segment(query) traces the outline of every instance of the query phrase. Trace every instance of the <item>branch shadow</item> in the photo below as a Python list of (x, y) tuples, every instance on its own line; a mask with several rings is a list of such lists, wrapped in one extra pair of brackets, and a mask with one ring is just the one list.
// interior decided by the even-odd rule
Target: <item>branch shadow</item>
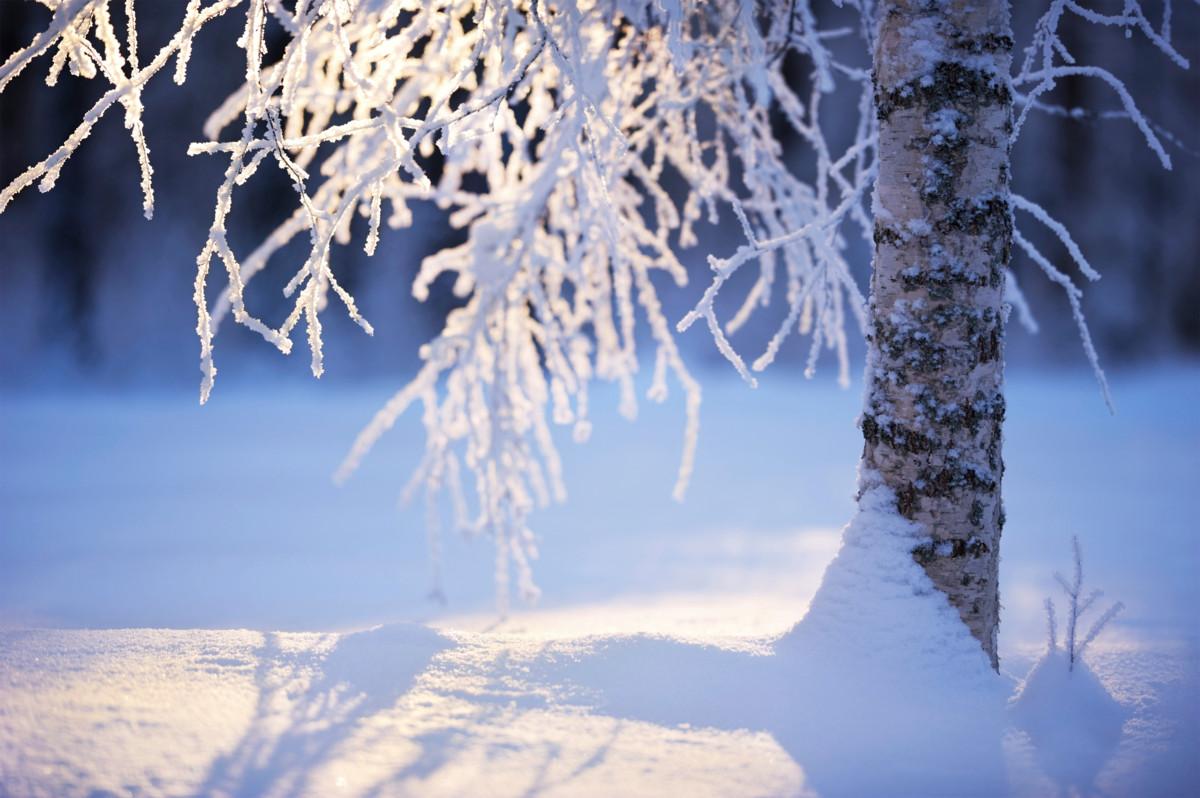
[[(523, 774), (514, 793), (532, 798), (592, 782), (631, 723), (769, 734), (802, 772), (804, 795), (970, 796), (1008, 793), (1004, 740), (1007, 729), (1003, 687), (981, 699), (955, 685), (942, 685), (908, 675), (883, 653), (856, 661), (823, 655), (813, 638), (787, 638), (747, 650), (650, 634), (550, 641), (521, 651), (496, 640), (455, 639), (421, 625), (399, 624), (342, 636), (331, 649), (291, 645), (281, 635), (264, 635), (255, 675), (260, 694), (253, 719), (234, 749), (213, 762), (198, 793), (234, 796), (317, 794), (318, 771), (327, 779), (331, 762), (352, 762), (361, 747), (387, 752), (387, 737), (404, 739), (404, 753), (362, 785), (366, 798), (412, 793), (440, 773), (510, 763), (513, 745), (521, 748)], [(612, 726), (599, 725), (584, 739), (556, 739), (551, 732), (515, 740), (495, 735), (529, 712), (558, 707), (582, 710)], [(416, 726), (398, 725), (388, 718), (415, 688), (453, 703)], [(586, 753), (567, 771), (561, 758), (580, 752)]]
[(365, 719), (394, 706), (411, 688), (436, 655), (454, 646), (454, 641), (420, 624), (394, 624), (343, 636), (325, 657), (311, 651), (291, 652), (281, 645), (281, 635), (267, 632), (258, 653), (255, 681), (260, 691), (254, 717), (240, 741), (229, 754), (216, 758), (197, 793), (249, 798), (270, 794), (300, 794), (315, 769), (328, 760)]

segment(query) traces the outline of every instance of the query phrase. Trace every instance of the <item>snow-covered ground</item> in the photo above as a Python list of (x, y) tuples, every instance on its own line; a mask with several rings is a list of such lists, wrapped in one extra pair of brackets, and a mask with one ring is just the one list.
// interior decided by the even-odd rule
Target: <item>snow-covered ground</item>
[[(601, 395), (592, 443), (563, 443), (570, 502), (539, 513), (541, 604), (499, 622), (492, 611), (491, 552), (486, 541), (443, 541), (445, 607), (430, 602), (422, 507), (394, 510), (396, 495), (420, 451), (420, 424), (406, 418), (343, 488), (327, 479), (351, 439), (393, 386), (246, 387), (225, 383), (205, 410), (189, 394), (0, 397), (0, 795), (992, 795), (1188, 795), (1200, 792), (1200, 648), (1196, 487), (1200, 482), (1200, 368), (1180, 367), (1115, 375), (1116, 417), (1110, 417), (1086, 375), (1016, 373), (1009, 381), (1001, 678), (992, 687), (949, 684), (866, 651), (853, 656), (814, 619), (776, 642), (807, 611), (853, 511), (859, 392), (777, 375), (756, 392), (719, 376), (707, 381), (699, 462), (687, 503), (669, 500), (683, 422), (677, 405), (645, 406), (635, 425), (619, 420)], [(1043, 597), (1058, 594), (1051, 574), (1069, 570), (1072, 533), (1083, 541), (1086, 583), (1128, 607), (1087, 654), (1091, 672), (1062, 682), (1050, 661), (1019, 707), (1003, 707), (1044, 647)], [(950, 659), (954, 647), (939, 639), (916, 659)], [(829, 620), (837, 590), (828, 588), (813, 613)], [(891, 622), (875, 614), (863, 620), (878, 640)]]

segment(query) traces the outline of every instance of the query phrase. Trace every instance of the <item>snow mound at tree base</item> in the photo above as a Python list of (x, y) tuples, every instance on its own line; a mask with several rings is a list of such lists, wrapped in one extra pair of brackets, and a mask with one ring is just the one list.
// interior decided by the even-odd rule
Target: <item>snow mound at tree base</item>
[(653, 635), (610, 636), (551, 643), (522, 665), (538, 683), (565, 686), (567, 698), (600, 713), (668, 726), (683, 724), (730, 730), (766, 730), (803, 769), (808, 787), (823, 795), (996, 795), (1008, 793), (1003, 746), (1006, 702), (1015, 683), (993, 671), (979, 643), (969, 633), (956, 612), (912, 558), (911, 551), (921, 540), (918, 527), (896, 514), (894, 495), (878, 484), (863, 491), (856, 516), (844, 530), (841, 550), (828, 568), (807, 615), (769, 648), (744, 650)]
[[(997, 794), (1006, 791), (1001, 744), (1005, 701), (1013, 686), (1009, 679), (994, 673), (980, 644), (970, 635), (954, 609), (914, 561), (910, 551), (923, 540), (917, 526), (897, 514), (894, 495), (865, 474), (856, 517), (845, 528), (840, 552), (829, 566), (807, 615), (775, 645), (780, 680), (796, 684), (788, 721), (781, 726), (782, 736), (808, 749), (801, 758), (814, 781), (840, 785), (857, 794), (928, 794), (942, 790), (961, 794)], [(864, 767), (865, 762), (890, 763), (886, 768)]]
[(958, 691), (994, 692), (997, 680), (978, 641), (971, 636), (956, 611), (913, 559), (911, 551), (926, 539), (920, 535), (920, 527), (897, 514), (894, 493), (867, 474), (862, 481), (863, 487), (855, 517), (844, 529), (841, 549), (830, 565), (804, 619), (778, 642), (779, 652), (802, 651), (809, 662), (825, 661), (837, 670), (864, 668), (888, 672), (893, 680), (937, 683)]

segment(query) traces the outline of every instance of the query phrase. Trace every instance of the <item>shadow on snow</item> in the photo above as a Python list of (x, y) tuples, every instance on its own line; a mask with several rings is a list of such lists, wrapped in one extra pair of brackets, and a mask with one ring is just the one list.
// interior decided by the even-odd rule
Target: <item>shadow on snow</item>
[(524, 744), (532, 760), (526, 796), (562, 787), (601, 764), (631, 721), (663, 726), (768, 732), (803, 770), (806, 789), (829, 794), (964, 795), (964, 783), (982, 795), (1004, 790), (1002, 705), (968, 700), (954, 705), (955, 696), (924, 684), (900, 684), (886, 674), (887, 662), (863, 662), (847, 670), (845, 662), (828, 662), (797, 649), (797, 628), (770, 653), (751, 653), (646, 634), (553, 642), (520, 655), (494, 654), (485, 659), (466, 651), (465, 664), (438, 659), (471, 647), (420, 625), (402, 624), (343, 636), (328, 654), (286, 651), (277, 635), (266, 635), (257, 660), (258, 703), (252, 722), (233, 751), (213, 762), (200, 793), (248, 796), (312, 792), (317, 769), (353, 751), (354, 737), (373, 725), (393, 723), (389, 716), (431, 668), (475, 678), (475, 688), (461, 691), (453, 678), (432, 688), (436, 693), (469, 700), (470, 710), (404, 736), (417, 750), (366, 790), (366, 796), (402, 793), (476, 746), (492, 753), (498, 743), (488, 739), (487, 725), (553, 703), (587, 709), (612, 721), (606, 733), (595, 735), (595, 750), (565, 776), (549, 773), (561, 749), (552, 735)]

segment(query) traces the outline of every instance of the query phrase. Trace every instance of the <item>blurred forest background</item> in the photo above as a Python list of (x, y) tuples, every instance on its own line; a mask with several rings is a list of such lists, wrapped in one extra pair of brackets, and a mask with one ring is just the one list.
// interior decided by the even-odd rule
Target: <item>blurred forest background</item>
[[(212, 218), (213, 196), (227, 162), (216, 156), (187, 157), (187, 143), (201, 139), (204, 118), (241, 83), (245, 58), (235, 45), (243, 19), (233, 12), (201, 33), (185, 87), (175, 87), (167, 69), (153, 80), (145, 96), (147, 133), (155, 169), (156, 215), (151, 223), (142, 218), (135, 153), (117, 110), (107, 115), (64, 169), (56, 189), (44, 196), (30, 190), (14, 201), (0, 221), (0, 388), (18, 390), (85, 384), (171, 386), (199, 383), (192, 290), (196, 256)], [(1070, 118), (1034, 114), (1014, 152), (1015, 189), (1063, 221), (1105, 279), (1086, 288), (1084, 306), (1103, 362), (1108, 366), (1200, 353), (1200, 61), (1200, 7), (1177, 3), (1173, 41), (1194, 66), (1185, 73), (1135, 34), (1069, 21), (1070, 47), (1081, 63), (1104, 65), (1124, 80), (1146, 115), (1162, 132), (1176, 168), (1164, 172), (1131, 122), (1096, 117), (1120, 106), (1110, 87), (1095, 79), (1065, 80), (1049, 101), (1090, 112)], [(327, 314), (327, 365), (331, 378), (408, 374), (417, 362), (417, 346), (435, 334), (454, 298), (444, 284), (425, 305), (412, 300), (408, 288), (421, 258), (464, 237), (446, 223), (445, 214), (432, 206), (417, 208), (412, 229), (385, 231), (375, 258), (363, 255), (361, 232), (334, 253), (334, 271), (355, 296), (377, 333), (369, 340), (338, 311)], [(5, 184), (60, 143), (99, 95), (102, 85), (68, 76), (53, 90), (43, 84), (48, 61), (43, 58), (0, 94), (0, 183)], [(1043, 330), (1034, 337), (1010, 323), (1009, 365), (1086, 365), (1063, 293), (1018, 252), (1012, 266)], [(264, 170), (235, 196), (231, 244), (244, 254), (292, 211), (295, 194), (277, 170)], [(217, 359), (225, 388), (242, 375), (304, 377), (308, 356), (283, 357), (254, 334), (228, 323), (217, 338)], [(741, 243), (738, 227), (727, 218), (686, 258), (696, 276), (685, 289), (661, 284), (670, 317), (677, 320), (707, 284), (704, 254), (726, 255)], [(294, 245), (276, 257), (247, 293), (249, 308), (276, 325), (288, 310), (279, 290), (304, 254)], [(50, 16), (45, 6), (23, 0), (0, 0), (0, 59), (28, 43)], [(154, 52), (176, 30), (185, 0), (138, 3), (142, 53)], [(745, 352), (756, 352), (785, 309), (781, 297), (733, 340)], [(823, 115), (852, 124), (857, 94), (847, 85), (826, 100)], [(708, 334), (697, 329), (682, 340), (693, 364), (719, 360)], [(1022, 0), (1014, 3), (1018, 51), (1045, 4)], [(1022, 228), (1071, 273), (1060, 245), (1026, 217)], [(780, 123), (780, 136), (800, 172), (811, 167), (803, 145)], [(868, 283), (870, 252), (861, 240), (849, 235), (861, 287)], [(837, 9), (830, 3), (821, 27), (838, 27)], [(789, 343), (792, 361), (802, 356), (808, 341)], [(1143, 3), (1152, 20), (1163, 11), (1160, 3)], [(844, 47), (861, 49), (861, 42), (848, 36)], [(727, 291), (731, 305), (745, 292)], [(793, 79), (808, 80), (799, 63)]]

